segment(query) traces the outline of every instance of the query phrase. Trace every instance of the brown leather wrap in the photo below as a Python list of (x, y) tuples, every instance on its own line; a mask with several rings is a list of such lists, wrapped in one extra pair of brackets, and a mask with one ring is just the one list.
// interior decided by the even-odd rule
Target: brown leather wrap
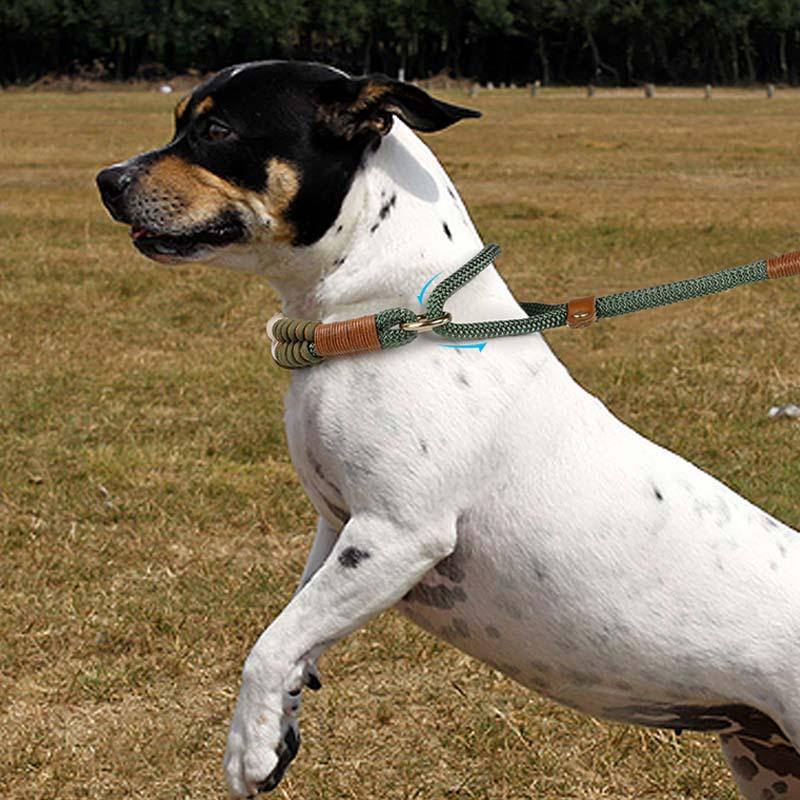
[(767, 262), (767, 271), (769, 279), (776, 279), (796, 275), (800, 275), (800, 252), (791, 252), (781, 256), (769, 259)]
[(596, 298), (592, 296), (572, 299), (567, 306), (567, 325), (571, 328), (583, 328), (591, 325), (597, 320), (596, 307)]
[(318, 324), (314, 334), (314, 344), (316, 352), (322, 357), (336, 356), (381, 350), (381, 346), (377, 331), (375, 314), (338, 322)]

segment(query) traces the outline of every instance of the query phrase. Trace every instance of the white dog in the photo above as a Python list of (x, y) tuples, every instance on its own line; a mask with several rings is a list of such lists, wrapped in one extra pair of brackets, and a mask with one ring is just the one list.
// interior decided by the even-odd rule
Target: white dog
[[(276, 787), (299, 745), (296, 719), (302, 686), (318, 684), (314, 664), (325, 649), (393, 605), (418, 624), (523, 684), (590, 715), (649, 726), (715, 731), (743, 795), (750, 800), (800, 797), (800, 536), (710, 476), (628, 428), (573, 380), (539, 335), (493, 340), (484, 352), (445, 348), (430, 334), (402, 349), (335, 359), (294, 374), (286, 402), (286, 424), (293, 463), (321, 519), (297, 594), (258, 640), (246, 661), (224, 767), (233, 796), (248, 796)], [(287, 316), (331, 322), (394, 307), (419, 308), (419, 290), (435, 274), (449, 275), (483, 247), (455, 188), (434, 156), (410, 129), (434, 131), (474, 113), (434, 100), (419, 89), (375, 76), (358, 80), (320, 65), (265, 62), (224, 70), (178, 105), (175, 138), (165, 147), (106, 169), (97, 177), (105, 202), (114, 217), (131, 225), (135, 246), (160, 261), (198, 260), (264, 274), (279, 291)], [(525, 315), (493, 267), (455, 294), (447, 308), (456, 322), (519, 318)]]

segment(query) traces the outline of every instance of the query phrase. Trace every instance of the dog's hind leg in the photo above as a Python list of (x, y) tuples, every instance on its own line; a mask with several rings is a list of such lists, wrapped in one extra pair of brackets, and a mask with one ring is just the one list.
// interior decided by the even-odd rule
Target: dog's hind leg
[(800, 800), (800, 754), (783, 732), (769, 717), (758, 714), (760, 720), (754, 717), (755, 724), (733, 733), (721, 733), (720, 738), (723, 753), (734, 775), (737, 786), (746, 800)]

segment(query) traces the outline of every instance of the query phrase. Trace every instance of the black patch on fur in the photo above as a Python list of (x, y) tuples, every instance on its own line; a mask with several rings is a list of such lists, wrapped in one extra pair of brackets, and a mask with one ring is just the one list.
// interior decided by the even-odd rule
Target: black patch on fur
[(660, 490), (656, 487), (654, 487), (654, 492), (655, 496), (659, 501), (663, 501), (665, 499), (664, 498)]
[(452, 234), (449, 227), (446, 222), (443, 222), (443, 229), (447, 237), (451, 242), (452, 240)]
[(344, 549), (338, 556), (338, 560), (341, 565), (346, 568), (356, 568), (360, 562), (371, 557), (371, 554), (367, 551), (350, 546)]
[[(205, 169), (231, 185), (259, 193), (268, 191), (268, 164), (274, 159), (286, 164), (296, 173), (299, 186), (282, 215), (292, 236), (291, 244), (305, 246), (315, 243), (336, 224), (344, 200), (358, 171), (363, 167), (365, 155), (381, 146), (382, 134), (359, 118), (361, 114), (390, 121), (395, 113), (420, 130), (438, 130), (464, 118), (478, 116), (477, 112), (438, 101), (418, 88), (380, 76), (353, 80), (322, 64), (264, 60), (221, 70), (196, 88), (169, 144), (125, 162), (126, 179), (114, 193), (113, 216), (126, 223), (137, 225), (134, 206), (128, 201), (139, 189), (139, 178), (147, 173), (148, 165), (168, 156)], [(215, 142), (207, 134), (211, 119), (231, 130), (231, 136)], [(213, 100), (210, 109), (197, 115), (196, 109), (207, 97)], [(381, 208), (381, 220), (389, 214), (396, 198)], [(361, 94), (371, 85), (382, 87), (383, 91)], [(112, 192), (108, 188), (104, 194), (110, 204)]]
[(747, 781), (751, 781), (759, 772), (758, 768), (754, 762), (749, 758), (745, 756), (734, 757), (732, 764), (733, 769), (737, 776)]
[(772, 784), (772, 788), (776, 794), (782, 795), (788, 793), (788, 784), (784, 781), (778, 781)]
[[(672, 706), (664, 704), (651, 706), (639, 705), (606, 708), (605, 712), (610, 718), (649, 727), (698, 731), (713, 731), (766, 741), (775, 734), (785, 740), (785, 735), (779, 727), (770, 717), (754, 708), (745, 705), (691, 706), (680, 705)], [(798, 760), (798, 768), (800, 771), (800, 755), (795, 754)], [(662, 717), (673, 717), (663, 722)]]
[(300, 746), (300, 735), (291, 728), (289, 728), (286, 733), (283, 740), (278, 750), (278, 763), (270, 775), (263, 781), (256, 786), (257, 792), (268, 792), (274, 789), (281, 781), (288, 767), (297, 754)]
[(757, 763), (764, 768), (782, 777), (788, 776), (800, 779), (800, 753), (789, 744), (769, 744), (749, 738), (746, 734), (739, 737), (742, 744), (753, 753)]
[(317, 691), (321, 689), (322, 685), (320, 680), (316, 674), (310, 672), (307, 677), (306, 682), (306, 686), (312, 691)]

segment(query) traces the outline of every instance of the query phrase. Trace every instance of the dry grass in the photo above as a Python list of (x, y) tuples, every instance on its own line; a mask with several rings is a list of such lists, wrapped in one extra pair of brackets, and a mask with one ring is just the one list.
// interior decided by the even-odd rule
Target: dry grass
[[(281, 423), (281, 399), (288, 377), (270, 364), (261, 331), (275, 298), (259, 280), (193, 267), (170, 271), (155, 268), (133, 252), (122, 229), (105, 218), (91, 183), (97, 167), (166, 140), (173, 100), (153, 94), (7, 94), (0, 96), (0, 694), (0, 795), (7, 800), (58, 798), (215, 798), (224, 796), (219, 767), (240, 665), (251, 643), (293, 590), (314, 521), (287, 458)], [(533, 101), (520, 90), (480, 95), (485, 118), (430, 139), (460, 187), (487, 239), (503, 243), (502, 270), (520, 296), (545, 300), (692, 275), (798, 246), (800, 95), (699, 98), (585, 98), (555, 92)], [(390, 612), (334, 650), (323, 663), (326, 690), (306, 699), (304, 749), (277, 796), (288, 798), (734, 798), (732, 786), (711, 737), (669, 734), (605, 725), (549, 704), (422, 633)], [(790, 524), (800, 525), (800, 427), (766, 421), (769, 404), (800, 400), (796, 355), (800, 283), (785, 282), (548, 337), (579, 379), (641, 431), (698, 462)]]

